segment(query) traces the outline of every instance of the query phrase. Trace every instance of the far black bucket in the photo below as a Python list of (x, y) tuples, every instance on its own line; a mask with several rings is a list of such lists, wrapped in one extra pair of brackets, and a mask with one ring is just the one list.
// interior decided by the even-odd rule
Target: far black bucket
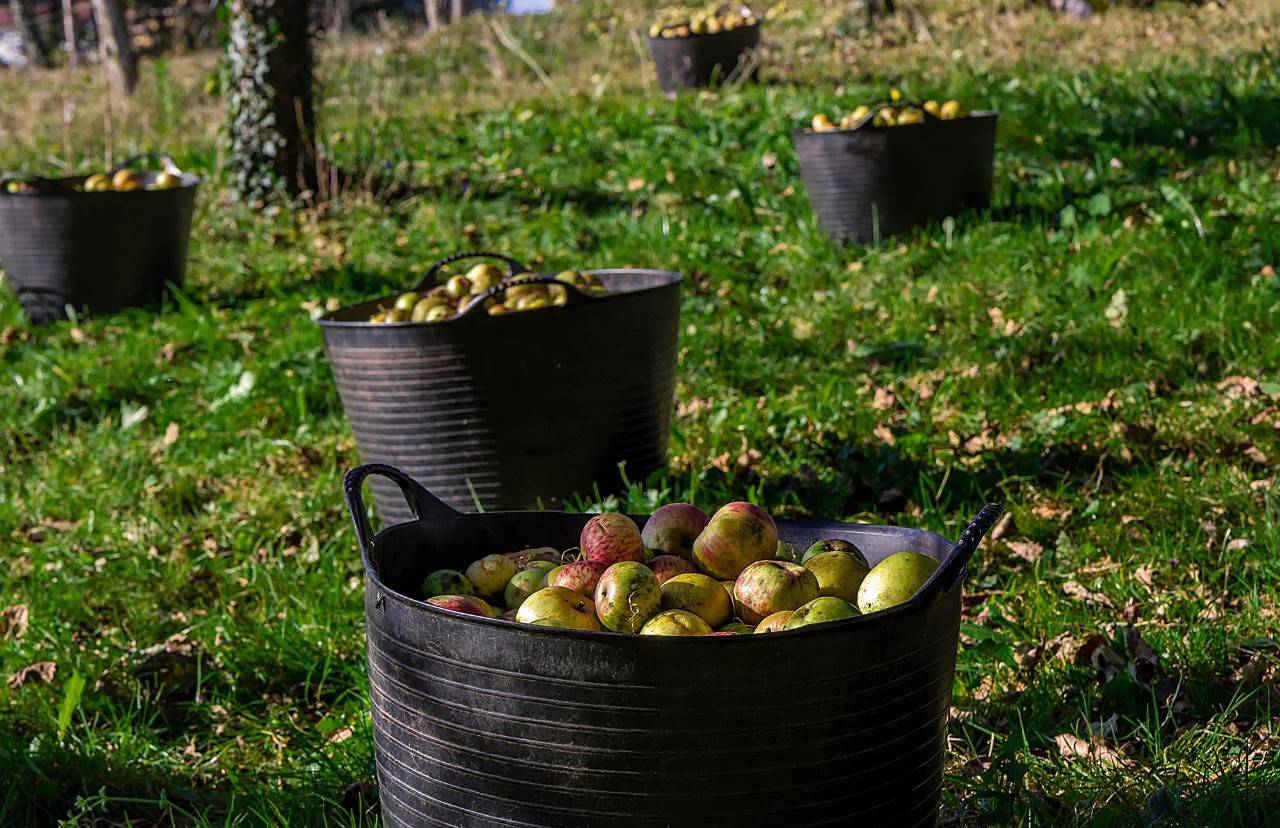
[[(938, 817), (965, 564), (1002, 510), (986, 506), (955, 544), (927, 531), (816, 521), (777, 521), (780, 536), (802, 549), (817, 539), (842, 538), (855, 542), (872, 563), (907, 548), (942, 559), (940, 567), (912, 601), (881, 613), (782, 633), (688, 638), (569, 631), (465, 615), (424, 604), (418, 587), (426, 573), (444, 567), (463, 569), (476, 557), (536, 546), (573, 547), (590, 515), (552, 512), (459, 515), (398, 470), (383, 466), (363, 466), (346, 475), (346, 495), (365, 564), (368, 661), (382, 820), (390, 826), (505, 826), (561, 828), (792, 828), (796, 826), (932, 826)], [(372, 534), (361, 494), (362, 481), (375, 473), (400, 486), (419, 519)]]
[[(488, 317), (478, 303), (458, 318), (436, 323), (371, 324), (366, 321), (384, 299), (343, 309), (321, 318), (328, 358), (363, 461), (398, 465), (460, 511), (559, 508), (570, 498), (620, 490), (625, 478), (638, 481), (666, 465), (671, 412), (673, 407), (681, 276), (667, 271), (631, 269), (586, 270), (598, 276), (610, 293), (600, 297), (583, 296), (572, 288), (569, 306)], [(411, 519), (394, 485), (374, 485), (381, 516), (390, 523)], [(423, 281), (432, 285), (437, 264)]]
[(650, 37), (651, 53), (661, 88), (669, 94), (681, 89), (705, 87), (729, 81), (754, 77), (758, 67), (758, 50), (760, 39), (760, 24), (711, 34), (701, 34), (670, 38)]
[[(120, 192), (82, 192), (73, 188), (84, 180), (83, 176), (39, 180), (41, 190), (12, 194), (0, 189), (0, 263), (8, 283), (33, 322), (48, 322), (64, 316), (66, 306), (95, 313), (110, 313), (126, 307), (158, 305), (169, 283), (179, 287), (184, 279), (195, 198), (200, 178), (182, 173), (180, 187), (165, 190)], [(150, 182), (155, 173), (139, 175), (144, 185)]]
[(834, 241), (868, 244), (953, 215), (963, 210), (990, 206), (997, 117), (995, 113), (975, 113), (963, 118), (942, 121), (931, 116), (923, 123), (902, 126), (874, 127), (869, 121), (856, 128), (822, 131), (799, 130), (793, 134), (801, 172), (810, 201), (823, 229)]

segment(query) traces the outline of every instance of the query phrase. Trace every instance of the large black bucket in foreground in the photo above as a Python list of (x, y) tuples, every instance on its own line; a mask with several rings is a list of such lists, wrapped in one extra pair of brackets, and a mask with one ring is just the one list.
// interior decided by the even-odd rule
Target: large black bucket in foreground
[(869, 120), (856, 128), (821, 131), (800, 130), (793, 133), (801, 173), (811, 204), (823, 229), (834, 241), (867, 244), (970, 209), (987, 208), (991, 199), (997, 116), (993, 113), (976, 113), (952, 120), (941, 120), (929, 115), (922, 124), (876, 127)]
[[(10, 286), (32, 322), (47, 322), (64, 316), (66, 307), (97, 313), (110, 313), (126, 307), (158, 305), (169, 284), (180, 287), (184, 279), (195, 198), (200, 179), (196, 175), (182, 174), (180, 187), (163, 190), (85, 192), (75, 189), (84, 176), (37, 180), (38, 188), (30, 192), (9, 193), (0, 187), (0, 265)], [(156, 173), (142, 173), (138, 177), (145, 187)]]
[[(815, 521), (778, 521), (780, 536), (800, 548), (825, 537), (854, 541), (873, 563), (908, 548), (943, 560), (935, 574), (910, 603), (870, 616), (776, 634), (682, 638), (567, 631), (454, 613), (419, 601), (421, 579), (435, 568), (464, 568), (477, 557), (535, 546), (573, 547), (590, 515), (549, 512), (459, 514), (401, 472), (386, 466), (363, 466), (346, 475), (346, 494), (365, 564), (368, 664), (383, 821), (391, 826), (650, 827), (930, 826), (937, 822), (965, 564), (1001, 509), (987, 506), (955, 544), (927, 531)], [(400, 488), (419, 519), (372, 534), (360, 491), (367, 476), (382, 475)]]
[[(454, 319), (433, 323), (370, 324), (366, 321), (381, 303), (374, 301), (340, 310), (321, 319), (328, 357), (363, 461), (398, 465), (456, 509), (469, 511), (560, 507), (569, 497), (618, 490), (626, 477), (635, 481), (666, 465), (675, 376), (681, 277), (672, 272), (632, 269), (593, 270), (610, 294), (592, 298), (567, 285), (569, 305), (489, 317), (479, 302)], [(382, 518), (390, 523), (411, 519), (395, 487), (382, 482), (374, 486)], [(422, 284), (433, 285), (436, 266)]]

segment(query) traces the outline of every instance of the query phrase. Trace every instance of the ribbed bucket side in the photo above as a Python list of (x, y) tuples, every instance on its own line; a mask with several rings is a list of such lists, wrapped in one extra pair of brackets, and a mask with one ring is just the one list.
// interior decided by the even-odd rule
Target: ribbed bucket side
[(813, 209), (826, 233), (835, 241), (866, 244), (901, 233), (968, 208), (983, 208), (990, 204), (993, 170), (996, 115), (980, 114), (952, 121), (933, 121), (910, 126), (817, 132), (801, 131), (793, 134), (802, 177)]
[(155, 305), (163, 295), (166, 283), (183, 284), (198, 178), (186, 175), (183, 187), (170, 190), (96, 193), (59, 192), (0, 196), (0, 265), (29, 317), (39, 323), (62, 317), (66, 304), (95, 313), (110, 313), (125, 307)]

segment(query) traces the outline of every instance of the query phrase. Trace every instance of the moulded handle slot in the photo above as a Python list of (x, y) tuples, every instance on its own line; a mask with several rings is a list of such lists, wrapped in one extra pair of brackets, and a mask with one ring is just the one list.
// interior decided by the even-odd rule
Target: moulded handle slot
[(414, 479), (396, 467), (383, 464), (365, 464), (350, 470), (344, 480), (345, 497), (361, 550), (367, 554), (370, 550), (374, 532), (369, 521), (363, 497), (363, 482), (371, 475), (378, 475), (389, 479), (399, 487), (407, 503), (418, 520), (432, 520), (459, 514), (431, 493)]

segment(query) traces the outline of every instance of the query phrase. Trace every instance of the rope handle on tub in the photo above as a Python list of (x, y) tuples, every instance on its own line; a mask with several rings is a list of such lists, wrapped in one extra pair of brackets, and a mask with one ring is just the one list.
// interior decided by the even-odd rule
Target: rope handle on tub
[(363, 482), (371, 475), (382, 476), (397, 484), (417, 520), (432, 520), (455, 515), (456, 511), (440, 500), (414, 479), (396, 467), (383, 464), (365, 464), (350, 470), (344, 478), (344, 493), (361, 551), (365, 554), (369, 553), (374, 535), (363, 498)]
[(503, 254), (492, 252), (472, 250), (452, 254), (441, 259), (428, 268), (425, 274), (415, 287), (415, 291), (422, 292), (434, 286), (436, 278), (441, 269), (450, 264), (460, 261), (473, 258), (491, 258), (498, 259), (508, 264), (510, 271), (507, 278), (511, 278), (520, 274), (529, 272), (529, 268), (519, 261)]

